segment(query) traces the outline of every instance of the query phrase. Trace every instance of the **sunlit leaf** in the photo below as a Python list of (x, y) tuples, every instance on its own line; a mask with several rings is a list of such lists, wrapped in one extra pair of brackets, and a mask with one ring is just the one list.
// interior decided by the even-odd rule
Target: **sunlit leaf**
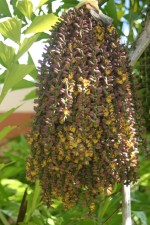
[(0, 14), (2, 14), (4, 16), (11, 16), (11, 14), (6, 0), (0, 0)]
[(48, 15), (44, 15), (35, 17), (35, 18), (31, 24), (27, 29), (25, 32), (26, 34), (29, 33), (35, 33), (42, 32), (47, 30), (51, 30), (49, 29), (58, 21), (58, 17), (53, 14), (46, 14)]
[[(10, 199), (16, 200), (16, 197), (19, 197), (20, 201), (22, 198), (22, 196), (26, 187), (28, 187), (26, 186), (28, 185), (23, 183), (17, 179), (11, 179), (3, 178), (1, 182), (1, 184), (7, 188), (11, 189), (15, 195), (11, 197), (13, 198)], [(18, 195), (21, 194), (21, 196)], [(13, 168), (12, 166), (11, 168)]]
[(23, 79), (15, 85), (12, 89), (13, 90), (17, 90), (27, 88), (35, 87), (35, 83), (32, 81), (27, 80)]
[(17, 17), (21, 19), (23, 23), (25, 22), (26, 23), (27, 22), (25, 17), (24, 16), (18, 9), (16, 6), (18, 0), (10, 0), (10, 7), (12, 7), (14, 12), (13, 11), (13, 15), (17, 15)]
[(134, 184), (133, 187), (134, 188), (138, 186), (138, 185), (147, 186), (148, 186), (149, 183), (150, 185), (150, 173), (146, 173), (146, 170), (144, 174), (145, 175), (142, 175), (138, 181), (136, 181), (138, 182)]
[(25, 38), (19, 49), (15, 59), (18, 60), (25, 52), (26, 54), (26, 52), (38, 38), (39, 36), (39, 34), (35, 34), (37, 35), (33, 35), (33, 36), (29, 38)]
[(117, 11), (117, 17), (119, 21), (124, 15), (125, 13), (125, 10), (121, 10)]
[(32, 90), (30, 93), (25, 96), (23, 100), (27, 100), (34, 99), (36, 96), (36, 90)]
[(53, 219), (49, 218), (48, 219), (47, 223), (50, 225), (55, 225), (55, 223)]
[(135, 1), (133, 7), (133, 11), (136, 12), (138, 11), (139, 7), (139, 2)]
[[(31, 77), (36, 80), (37, 78), (37, 70), (35, 65), (34, 69), (30, 74)], [(34, 62), (30, 53), (28, 51), (28, 64), (33, 64), (34, 66)]]
[(22, 23), (17, 17), (12, 17), (14, 18), (8, 19), (5, 21), (0, 23), (0, 32), (3, 36), (12, 40), (18, 44), (20, 44), (21, 29)]
[(17, 5), (17, 7), (21, 13), (29, 19), (31, 18), (33, 10), (33, 5), (31, 1), (29, 0), (18, 0)]
[(1, 140), (9, 133), (14, 129), (17, 127), (15, 126), (8, 126), (6, 127), (2, 130), (0, 132), (0, 140)]
[(16, 107), (11, 109), (4, 113), (0, 115), (0, 122), (4, 121), (5, 119), (15, 111), (16, 111), (16, 108), (17, 110), (20, 106), (20, 105)]
[(0, 101), (1, 103), (7, 93), (8, 91), (9, 90), (20, 81), (22, 80), (24, 76), (28, 74), (34, 69), (34, 65), (15, 64), (14, 63), (10, 69), (8, 69), (5, 80), (3, 90), (2, 88), (2, 92), (0, 97)]
[(51, 206), (55, 209), (62, 207), (62, 201), (60, 201), (56, 199), (54, 199), (52, 205)]
[(44, 4), (49, 1), (47, 0), (40, 0), (39, 4), (38, 4), (37, 8), (39, 8)]
[(14, 59), (15, 51), (15, 49), (11, 47), (6, 45), (2, 42), (0, 40), (0, 62), (4, 67), (8, 68), (12, 63)]

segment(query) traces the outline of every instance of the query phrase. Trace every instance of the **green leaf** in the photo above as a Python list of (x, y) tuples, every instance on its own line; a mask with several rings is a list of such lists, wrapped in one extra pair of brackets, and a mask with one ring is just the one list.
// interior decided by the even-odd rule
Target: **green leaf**
[(9, 223), (6, 218), (4, 214), (0, 211), (0, 219), (4, 225), (9, 225)]
[(18, 60), (23, 54), (27, 52), (27, 51), (38, 38), (39, 38), (40, 34), (35, 34), (37, 35), (33, 35), (33, 36), (29, 38), (25, 38), (23, 42), (20, 47), (16, 56), (16, 60)]
[(118, 23), (117, 12), (115, 4), (115, 1), (113, 0), (109, 0), (106, 6), (105, 5), (105, 9), (109, 16), (113, 19), (113, 23), (114, 23), (116, 27)]
[(22, 80), (24, 76), (28, 74), (35, 68), (34, 65), (17, 64), (13, 64), (11, 68), (9, 69), (8, 69), (5, 80), (3, 90), (2, 88), (2, 92), (0, 98), (0, 103), (1, 103), (8, 91), (9, 90), (15, 86), (16, 84)]
[(49, 29), (58, 21), (58, 17), (53, 14), (46, 14), (48, 15), (44, 15), (35, 17), (35, 18), (30, 26), (29, 26), (25, 32), (25, 34), (31, 33), (35, 33), (42, 32), (47, 30), (51, 30)]
[[(41, 225), (45, 224), (46, 220), (45, 221), (44, 217), (42, 213), (42, 218), (40, 214), (41, 214), (41, 210), (40, 212), (35, 211), (38, 213), (34, 213), (34, 215), (32, 217), (32, 222), (33, 222), (37, 225)], [(47, 222), (46, 225), (48, 225)], [(59, 225), (61, 225), (60, 223)]]
[(42, 41), (40, 40), (45, 41), (42, 39), (46, 39), (47, 40), (48, 39), (50, 35), (47, 33), (42, 32), (41, 34), (40, 32), (40, 35), (37, 41)]
[(32, 81), (30, 81), (23, 79), (15, 85), (12, 89), (13, 90), (17, 90), (27, 88), (35, 87), (35, 83)]
[(79, 2), (77, 0), (71, 1), (67, 0), (63, 0), (64, 3), (63, 6), (59, 7), (62, 8), (63, 8), (67, 9), (71, 7), (75, 7)]
[(120, 21), (123, 16), (124, 16), (125, 12), (125, 10), (120, 10), (118, 11), (117, 12), (117, 17), (119, 21)]
[(0, 0), (0, 14), (2, 14), (4, 16), (11, 16), (11, 14), (6, 0)]
[(7, 70), (5, 70), (0, 76), (0, 84), (4, 83), (5, 78), (7, 73)]
[(39, 181), (37, 180), (35, 184), (35, 188), (34, 190), (30, 196), (30, 198), (28, 200), (27, 211), (26, 216), (24, 222), (27, 222), (25, 223), (29, 222), (32, 215), (34, 211), (37, 207), (38, 203), (39, 205), (40, 198), (40, 194), (41, 190)]
[(4, 163), (0, 164), (0, 171), (4, 169), (4, 168), (9, 166), (15, 163), (15, 161), (12, 161), (14, 162), (10, 162), (5, 164)]
[(50, 225), (55, 225), (55, 223), (53, 219), (49, 218), (48, 219), (47, 223)]
[(0, 140), (1, 140), (10, 132), (17, 127), (15, 126), (8, 126), (6, 127), (2, 130), (0, 132)]
[(0, 23), (0, 33), (7, 38), (11, 39), (12, 40), (18, 44), (20, 44), (21, 28), (22, 24), (20, 20), (16, 17), (10, 19), (8, 19), (5, 21)]
[(90, 220), (83, 220), (78, 222), (78, 225), (96, 225), (96, 223), (92, 220), (88, 219)]
[(0, 122), (4, 121), (8, 116), (12, 114), (15, 110), (19, 108), (21, 106), (17, 106), (17, 107), (11, 109), (4, 113), (0, 115)]
[(17, 5), (16, 5), (20, 12), (29, 19), (31, 18), (33, 11), (33, 5), (31, 1), (29, 0), (18, 0)]
[(20, 12), (16, 6), (18, 0), (11, 0), (10, 3), (10, 5), (13, 9), (13, 15), (17, 15), (18, 18), (22, 20), (22, 22), (26, 24), (27, 23), (26, 19), (22, 13)]
[(144, 212), (142, 211), (132, 211), (132, 214), (139, 218), (141, 222), (142, 225), (148, 225), (146, 216)]
[(15, 49), (11, 47), (6, 45), (2, 42), (0, 40), (0, 62), (3, 66), (7, 68), (12, 64), (14, 57), (15, 53)]
[(36, 97), (36, 90), (32, 90), (30, 93), (25, 96), (23, 100), (28, 100), (37, 98)]
[[(30, 73), (30, 75), (33, 79), (37, 79), (37, 71), (35, 66), (34, 66), (34, 70)], [(28, 51), (28, 64), (33, 64), (34, 65), (34, 62), (30, 53)]]
[(146, 173), (146, 172), (145, 170), (145, 174), (141, 176), (139, 180), (138, 179), (137, 183), (134, 184), (133, 187), (134, 188), (138, 186), (138, 185), (147, 186), (150, 184), (150, 173)]
[(139, 15), (138, 14), (137, 12), (131, 12), (130, 10), (130, 13), (125, 15), (124, 18), (129, 21), (137, 20)]
[(39, 4), (38, 4), (37, 8), (39, 8), (44, 4), (49, 1), (47, 0), (40, 0)]
[[(31, 222), (29, 222), (28, 225), (37, 225), (37, 223)], [(23, 225), (22, 222), (21, 225)], [(23, 224), (26, 225), (26, 224), (27, 223)]]

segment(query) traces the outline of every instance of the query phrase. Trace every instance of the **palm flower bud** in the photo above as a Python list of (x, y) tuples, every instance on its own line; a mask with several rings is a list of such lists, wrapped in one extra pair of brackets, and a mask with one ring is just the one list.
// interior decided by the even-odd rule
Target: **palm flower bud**
[(129, 78), (130, 70), (128, 66), (128, 61), (124, 47), (120, 43), (119, 38), (113, 25), (106, 26), (102, 25), (91, 14), (87, 8), (83, 7), (82, 8), (69, 10), (63, 17), (63, 21), (56, 25), (47, 43), (45, 52), (39, 70), (39, 79), (37, 97), (35, 111), (36, 112), (31, 132), (28, 139), (31, 146), (31, 153), (27, 160), (27, 179), (33, 182), (38, 178), (43, 190), (43, 199), (48, 206), (54, 198), (61, 199), (66, 207), (70, 207), (86, 198), (86, 202), (91, 202), (100, 193), (106, 189), (111, 188), (117, 182), (127, 184), (136, 181), (138, 177), (137, 170), (138, 166), (137, 157), (138, 140), (137, 136), (134, 106)]

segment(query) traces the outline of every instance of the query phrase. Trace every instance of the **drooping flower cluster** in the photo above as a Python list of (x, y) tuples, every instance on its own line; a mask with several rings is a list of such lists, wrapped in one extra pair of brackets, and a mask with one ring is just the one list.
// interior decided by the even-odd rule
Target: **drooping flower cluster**
[(124, 183), (128, 183), (136, 181), (137, 177), (137, 149), (138, 145), (136, 131), (135, 113), (129, 79), (130, 70), (128, 66), (128, 61), (124, 47), (120, 45), (120, 41), (113, 26), (101, 26), (91, 15), (87, 9), (83, 8), (79, 10), (72, 9), (63, 16), (63, 20), (54, 29), (47, 44), (39, 72), (39, 80), (35, 110), (36, 114), (34, 120), (32, 130), (29, 136), (29, 142), (31, 146), (31, 153), (27, 160), (27, 179), (34, 182), (37, 177), (40, 181), (43, 191), (43, 198), (47, 205), (50, 205), (53, 198), (61, 199), (64, 203), (66, 207), (70, 207), (83, 198), (87, 201), (93, 199), (104, 189), (114, 185), (115, 182)]

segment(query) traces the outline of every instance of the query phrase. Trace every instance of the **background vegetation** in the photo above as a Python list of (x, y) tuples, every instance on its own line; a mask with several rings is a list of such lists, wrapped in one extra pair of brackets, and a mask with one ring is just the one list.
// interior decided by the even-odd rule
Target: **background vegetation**
[[(111, 194), (98, 196), (96, 209), (92, 215), (89, 214), (87, 208), (81, 208), (79, 205), (70, 210), (64, 211), (62, 203), (56, 200), (50, 209), (43, 205), (40, 198), (40, 189), (38, 180), (34, 186), (29, 185), (25, 178), (25, 159), (30, 151), (25, 137), (21, 136), (9, 141), (4, 147), (2, 144), (0, 150), (3, 154), (0, 160), (0, 224), (6, 225), (10, 224), (33, 225), (85, 225), (108, 224), (112, 225), (121, 224), (121, 190), (118, 184)], [(64, 0), (60, 1), (46, 0), (41, 0), (35, 8), (31, 0), (0, 0), (0, 32), (1, 36), (0, 47), (0, 83), (3, 88), (0, 97), (0, 102), (2, 102), (8, 91), (12, 90), (34, 87), (37, 77), (37, 71), (29, 48), (36, 42), (44, 43), (50, 35), (49, 31), (62, 13), (70, 8), (75, 6), (78, 2), (77, 0)], [(120, 34), (122, 43), (125, 43), (129, 50), (136, 38), (141, 32), (148, 9), (149, 0), (145, 0), (141, 1), (137, 0), (110, 0), (102, 6), (102, 10), (114, 19), (114, 24)], [(139, 156), (140, 164), (140, 178), (138, 182), (132, 186), (132, 214), (133, 224), (140, 225), (150, 225), (150, 161), (142, 155)], [(147, 125), (146, 135), (148, 142), (150, 138), (149, 119), (150, 79), (148, 73), (150, 69), (148, 57), (150, 52), (149, 47), (134, 68), (134, 78), (140, 82), (139, 92), (141, 96)], [(12, 130), (16, 127), (9, 126), (0, 131), (0, 141)], [(17, 109), (13, 108), (0, 116), (0, 122), (4, 121), (8, 116)], [(35, 97), (35, 92), (34, 90), (24, 97), (24, 101)], [(28, 59), (23, 65), (20, 61), (20, 59), (25, 53)], [(24, 78), (28, 74), (34, 79), (26, 80)], [(58, 6), (54, 12), (54, 4)]]

